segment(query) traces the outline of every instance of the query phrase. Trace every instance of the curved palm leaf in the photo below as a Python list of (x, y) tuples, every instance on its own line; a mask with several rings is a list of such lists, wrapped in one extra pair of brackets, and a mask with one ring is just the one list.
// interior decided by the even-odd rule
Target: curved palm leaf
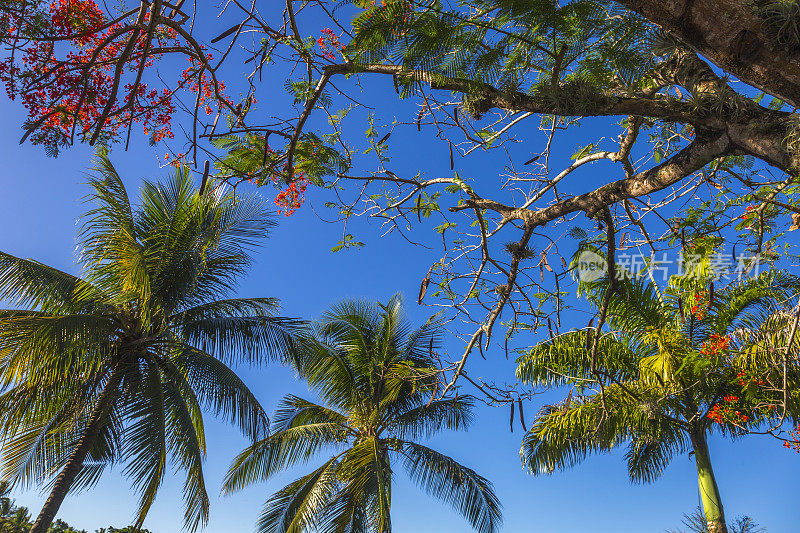
[(412, 442), (404, 441), (402, 445), (402, 452), (405, 459), (404, 463), (411, 479), (418, 484), (430, 495), (452, 504), (455, 509), (465, 516), (471, 525), (479, 532), (488, 533), (499, 530), (502, 521), (499, 501), (493, 492), (491, 483), (472, 470), (429, 448)]

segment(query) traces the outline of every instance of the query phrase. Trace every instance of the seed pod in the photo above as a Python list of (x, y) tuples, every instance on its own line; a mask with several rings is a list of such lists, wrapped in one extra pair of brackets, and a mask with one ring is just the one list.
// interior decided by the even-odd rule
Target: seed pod
[(418, 131), (421, 131), (421, 121), (423, 117), (425, 109), (424, 107), (420, 109), (420, 110), (417, 117), (416, 123)]
[(422, 305), (421, 304), (426, 293), (427, 288), (430, 282), (430, 273), (429, 271), (425, 278), (422, 280), (418, 296), (418, 305)]
[(547, 318), (547, 324), (551, 340), (554, 336), (554, 335), (552, 327), (552, 322), (549, 316)]
[(713, 305), (714, 301), (715, 293), (713, 280), (709, 285), (709, 301), (708, 305), (709, 311)]
[(207, 159), (204, 164), (204, 171), (199, 192), (199, 195), (202, 196), (204, 192), (206, 187), (210, 169), (210, 164)]
[(379, 140), (377, 144), (379, 145), (383, 144), (386, 140), (388, 140), (391, 135), (392, 132), (391, 131), (386, 134)]
[(211, 42), (213, 44), (229, 36), (238, 30), (244, 23), (240, 23), (233, 26), (221, 34), (214, 38)]
[(546, 268), (549, 272), (553, 272), (553, 270), (549, 263), (547, 259), (547, 256), (545, 252), (542, 252), (542, 263), (545, 269)]
[(454, 120), (457, 125), (461, 125), (460, 124), (458, 117), (458, 108), (456, 107), (454, 107), (453, 112), (453, 116)]
[(450, 166), (451, 170), (454, 170), (454, 160), (452, 143), (450, 143), (449, 146), (449, 150)]
[(524, 165), (528, 165), (538, 160), (541, 156), (542, 155), (538, 155), (534, 157), (525, 162)]
[(562, 412), (566, 412), (568, 409), (570, 405), (572, 396), (574, 389), (571, 389), (564, 403)]
[(421, 195), (418, 195), (416, 205), (418, 220), (421, 224)]
[(521, 425), (522, 425), (523, 431), (527, 432), (527, 428), (524, 419), (524, 415), (522, 401), (521, 399), (518, 399), (518, 403), (519, 417)]
[(510, 410), (510, 430), (513, 434), (514, 414), (515, 412), (513, 400), (510, 405), (511, 409)]

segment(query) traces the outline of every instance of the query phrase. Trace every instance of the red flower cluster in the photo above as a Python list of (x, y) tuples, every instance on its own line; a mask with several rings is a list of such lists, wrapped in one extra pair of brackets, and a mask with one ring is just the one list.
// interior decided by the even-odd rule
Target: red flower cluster
[(750, 212), (756, 209), (756, 205), (748, 205), (745, 210), (744, 214), (740, 216), (740, 219), (745, 219), (749, 217)]
[(723, 400), (727, 405), (716, 404), (709, 411), (707, 415), (708, 418), (719, 424), (730, 423), (738, 425), (742, 425), (750, 420), (750, 416), (743, 414), (741, 408), (737, 409), (739, 400), (739, 397), (731, 395), (723, 397)]
[(756, 377), (747, 375), (746, 372), (742, 371), (737, 374), (737, 378), (738, 382), (743, 388), (747, 388), (752, 384), (762, 386), (765, 384), (765, 381)]
[(728, 336), (722, 336), (714, 334), (710, 336), (709, 340), (703, 344), (700, 350), (701, 355), (714, 356), (720, 355), (729, 349), (730, 339)]
[(798, 424), (794, 430), (790, 431), (791, 438), (792, 440), (788, 441), (784, 441), (783, 446), (788, 449), (793, 450), (800, 453), (800, 424)]
[[(174, 29), (157, 24), (149, 40), (148, 32), (126, 20), (113, 23), (109, 21), (95, 0), (55, 0), (42, 11), (34, 11), (36, 3), (31, 2), (25, 12), (8, 10), (3, 12), (0, 24), (21, 34), (19, 52), (0, 61), (0, 77), (10, 98), (20, 97), (28, 111), (31, 140), (35, 143), (56, 147), (72, 143), (75, 137), (87, 139), (100, 127), (101, 139), (112, 140), (133, 124), (141, 124), (146, 133), (151, 133), (154, 141), (173, 137), (171, 122), (175, 107), (172, 101), (174, 91), (149, 88), (141, 73), (164, 55), (160, 50), (186, 49)], [(184, 77), (179, 86), (202, 92), (204, 101), (213, 92), (208, 81), (192, 82), (184, 71)], [(151, 16), (147, 12), (142, 23), (148, 24)], [(120, 89), (113, 95), (115, 83)], [(37, 40), (36, 35), (47, 35)]]
[(694, 294), (694, 301), (696, 302), (691, 308), (691, 313), (698, 319), (702, 319), (705, 315), (706, 310), (702, 309), (703, 301), (706, 297), (706, 291), (701, 291)]
[[(276, 197), (275, 204), (281, 208), (278, 213), (285, 213), (285, 216), (289, 216), (302, 206), (304, 199), (304, 194), (308, 184), (308, 180), (302, 172), (294, 172), (293, 180), (286, 189), (282, 190)], [(273, 179), (277, 182), (276, 178)]]
[(324, 34), (317, 39), (317, 45), (321, 48), (322, 54), (325, 58), (334, 61), (336, 58), (336, 52), (343, 50), (345, 46), (339, 40), (338, 36), (329, 28), (324, 28), (321, 33)]

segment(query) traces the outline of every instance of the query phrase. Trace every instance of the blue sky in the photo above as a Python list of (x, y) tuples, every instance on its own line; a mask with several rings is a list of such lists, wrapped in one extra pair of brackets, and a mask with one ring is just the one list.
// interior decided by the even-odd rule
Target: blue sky
[[(430, 443), (492, 480), (504, 506), (505, 531), (561, 533), (591, 531), (598, 533), (659, 532), (679, 526), (682, 513), (692, 511), (698, 503), (694, 463), (688, 455), (678, 456), (653, 485), (630, 485), (621, 452), (592, 457), (571, 471), (537, 478), (523, 472), (518, 454), (522, 433), (509, 433), (507, 409), (480, 407), (474, 428), (469, 433), (445, 433)], [(357, 221), (354, 232), (365, 248), (332, 255), (330, 249), (341, 237), (341, 226), (321, 222), (307, 205), (292, 217), (279, 219), (281, 223), (257, 255), (254, 267), (239, 289), (242, 296), (274, 296), (282, 300), (284, 315), (314, 318), (332, 302), (347, 297), (386, 299), (396, 292), (404, 293), (411, 319), (420, 323), (433, 311), (415, 306), (415, 297), (421, 280), (437, 252), (409, 245), (395, 234), (381, 239), (377, 224)], [(0, 177), (0, 250), (74, 272), (74, 247), (77, 217), (85, 210), (80, 200), (88, 191), (84, 183), (92, 153), (86, 146), (68, 150), (57, 159), (46, 158), (41, 148), (17, 145), (23, 120), (22, 108), (3, 99), (0, 106), (6, 126), (0, 133), (2, 163)], [(712, 458), (729, 518), (747, 512), (772, 533), (797, 532), (800, 515), (794, 492), (800, 472), (800, 457), (769, 438), (750, 437), (734, 442), (712, 438)], [(246, 443), (235, 431), (210, 419), (207, 424), (209, 451), (205, 477), (212, 494), (211, 520), (206, 531), (212, 533), (251, 531), (265, 499), (299, 470), (229, 497), (215, 497), (230, 460)], [(92, 490), (67, 498), (58, 516), (88, 531), (107, 525), (122, 526), (131, 522), (137, 499), (118, 472), (111, 472)], [(400, 475), (393, 493), (393, 521), (396, 531), (468, 532), (470, 527), (446, 506), (428, 498)], [(285, 393), (309, 395), (288, 369), (273, 364), (263, 369), (240, 368), (241, 374), (269, 412)], [(157, 178), (171, 171), (157, 168), (163, 157), (163, 148), (152, 149), (140, 138), (127, 153), (116, 147), (111, 156), (131, 192), (146, 178)], [(181, 477), (169, 476), (144, 526), (156, 533), (170, 533), (182, 530)], [(432, 165), (444, 173), (447, 164), (440, 145), (422, 144), (412, 135), (396, 135), (393, 153), (399, 167), (412, 171)], [(513, 378), (514, 365), (497, 350), (487, 352), (488, 362), (472, 360), (474, 374), (501, 381)], [(494, 180), (497, 172), (490, 155), (457, 164), (478, 182)], [(604, 132), (591, 125), (583, 127), (582, 137), (564, 137), (554, 153), (565, 167), (578, 144)], [(607, 177), (588, 170), (577, 175), (569, 187), (584, 189)], [(34, 490), (15, 494), (17, 502), (37, 512), (43, 496)], [(408, 111), (410, 104), (399, 104), (382, 117), (385, 122)], [(281, 92), (282, 80), (266, 87), (262, 102)], [(526, 406), (529, 420), (547, 396), (540, 396)], [(319, 211), (325, 195), (310, 190), (310, 203)], [(453, 339), (446, 347), (455, 354), (463, 347)], [(520, 153), (538, 152), (539, 146), (519, 146)], [(384, 84), (382, 95), (394, 97)]]

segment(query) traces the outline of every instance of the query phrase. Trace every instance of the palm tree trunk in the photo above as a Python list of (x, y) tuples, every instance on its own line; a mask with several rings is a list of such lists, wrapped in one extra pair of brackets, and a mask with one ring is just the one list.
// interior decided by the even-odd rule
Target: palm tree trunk
[(722, 502), (711, 464), (706, 435), (703, 428), (690, 433), (698, 474), (698, 485), (702, 507), (706, 520), (709, 533), (728, 533)]
[(54, 519), (65, 497), (82, 467), (83, 463), (101, 431), (102, 420), (107, 412), (107, 408), (122, 378), (121, 364), (117, 364), (112, 370), (109, 378), (99, 396), (88, 423), (75, 448), (69, 457), (65, 466), (58, 476), (51, 492), (29, 533), (46, 533)]

